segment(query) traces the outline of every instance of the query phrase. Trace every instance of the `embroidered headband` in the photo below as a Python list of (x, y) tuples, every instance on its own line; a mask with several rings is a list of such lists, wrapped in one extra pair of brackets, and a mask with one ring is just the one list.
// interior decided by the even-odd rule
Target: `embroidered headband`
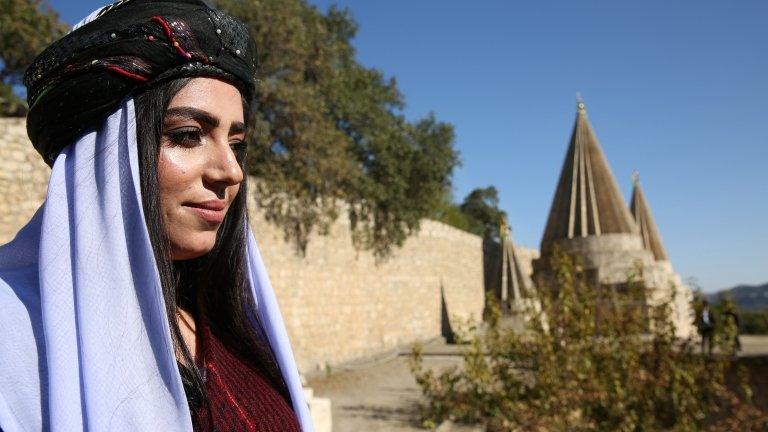
[(209, 7), (202, 0), (124, 0), (103, 8), (96, 19), (76, 29), (44, 50), (27, 69), (24, 79), (29, 107), (27, 130), (30, 139), (47, 164), (51, 165), (60, 151), (89, 129), (93, 129), (130, 94), (166, 80), (180, 77), (209, 76), (224, 79), (237, 86), (247, 99), (253, 98), (256, 65), (254, 44), (243, 24), (229, 16)]

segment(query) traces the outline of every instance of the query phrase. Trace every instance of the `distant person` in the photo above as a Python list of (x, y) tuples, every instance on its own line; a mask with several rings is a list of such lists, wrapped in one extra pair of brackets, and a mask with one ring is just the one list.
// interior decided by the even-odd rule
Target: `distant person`
[(739, 335), (739, 327), (740, 323), (738, 314), (733, 306), (729, 305), (725, 310), (723, 315), (726, 322), (730, 322), (734, 326), (733, 345), (734, 349), (734, 353), (741, 351), (741, 345)]
[(705, 351), (705, 344), (708, 349), (707, 351), (710, 356), (712, 353), (715, 318), (710, 308), (707, 300), (703, 300), (702, 307), (697, 320), (699, 332), (701, 336), (701, 349), (702, 355)]

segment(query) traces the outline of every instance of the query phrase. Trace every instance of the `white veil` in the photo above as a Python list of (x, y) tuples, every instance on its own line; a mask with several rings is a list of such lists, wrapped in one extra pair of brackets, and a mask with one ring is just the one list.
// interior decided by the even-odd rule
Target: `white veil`
[[(45, 203), (11, 243), (0, 247), (0, 327), (6, 331), (0, 339), (0, 428), (5, 432), (50, 430), (55, 431), (192, 431), (190, 415), (175, 358), (157, 269), (142, 212), (134, 105), (130, 98), (105, 120), (100, 130), (83, 135), (76, 143), (65, 148), (54, 162)], [(290, 393), (293, 406), (303, 430), (312, 431), (311, 421), (285, 328), (265, 269), (249, 226), (247, 248), (248, 276), (261, 321)]]

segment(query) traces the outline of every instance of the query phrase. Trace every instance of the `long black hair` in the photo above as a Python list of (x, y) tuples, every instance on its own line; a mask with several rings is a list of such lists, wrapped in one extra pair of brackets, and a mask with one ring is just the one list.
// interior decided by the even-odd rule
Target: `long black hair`
[[(135, 96), (141, 189), (145, 219), (157, 263), (172, 339), (193, 420), (198, 409), (211, 409), (206, 393), (204, 377), (195, 365), (190, 352), (183, 340), (177, 320), (177, 307), (182, 307), (201, 319), (202, 308), (211, 329), (229, 349), (235, 351), (260, 369), (278, 392), (290, 403), (287, 389), (255, 313), (255, 302), (248, 284), (246, 270), (247, 174), (244, 178), (222, 224), (219, 228), (215, 245), (209, 253), (199, 258), (183, 261), (172, 261), (170, 243), (165, 228), (158, 190), (158, 162), (165, 111), (173, 98), (192, 78), (178, 78), (152, 87)], [(244, 116), (247, 122), (250, 111), (250, 102), (243, 99)], [(245, 155), (237, 155), (243, 173), (247, 173)]]

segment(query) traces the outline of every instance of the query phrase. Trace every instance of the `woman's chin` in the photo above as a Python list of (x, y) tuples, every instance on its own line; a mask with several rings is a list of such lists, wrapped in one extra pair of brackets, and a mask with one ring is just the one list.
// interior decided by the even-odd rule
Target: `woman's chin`
[(172, 251), (171, 256), (173, 261), (180, 261), (198, 258), (210, 252), (213, 248), (215, 244), (216, 238), (215, 232), (211, 233), (193, 234), (185, 238), (183, 242), (172, 242)]

